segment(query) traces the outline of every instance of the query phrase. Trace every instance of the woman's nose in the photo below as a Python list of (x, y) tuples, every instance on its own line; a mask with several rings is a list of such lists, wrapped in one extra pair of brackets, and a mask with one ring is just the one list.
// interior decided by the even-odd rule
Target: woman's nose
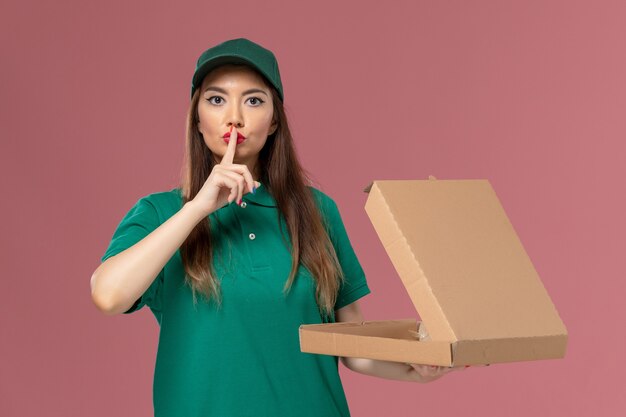
[(228, 126), (232, 125), (238, 128), (242, 126), (243, 126), (243, 116), (241, 111), (237, 105), (231, 107), (228, 117)]

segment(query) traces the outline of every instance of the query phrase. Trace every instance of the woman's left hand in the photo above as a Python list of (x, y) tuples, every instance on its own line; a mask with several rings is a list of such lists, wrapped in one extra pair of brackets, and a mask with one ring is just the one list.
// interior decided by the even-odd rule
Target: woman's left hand
[(448, 366), (436, 366), (417, 364), (408, 364), (413, 368), (409, 370), (410, 380), (423, 383), (430, 382), (435, 380), (452, 371), (466, 369), (466, 366), (446, 367)]

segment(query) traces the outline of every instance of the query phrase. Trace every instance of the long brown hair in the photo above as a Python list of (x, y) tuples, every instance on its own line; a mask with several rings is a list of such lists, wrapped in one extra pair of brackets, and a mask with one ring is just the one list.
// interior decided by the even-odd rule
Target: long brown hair
[[(257, 72), (271, 91), (273, 100), (273, 116), (278, 128), (267, 140), (259, 154), (260, 180), (276, 201), (279, 212), (283, 217), (287, 226), (292, 245), (290, 249), (292, 260), (291, 270), (283, 289), (284, 294), (290, 290), (300, 264), (309, 270), (316, 283), (315, 297), (321, 315), (325, 317), (333, 316), (333, 310), (344, 276), (335, 251), (326, 229), (327, 225), (316, 204), (312, 192), (307, 186), (312, 182), (298, 161), (283, 104), (275, 89)], [(195, 227), (179, 249), (186, 274), (185, 280), (192, 289), (194, 304), (196, 303), (196, 292), (203, 294), (207, 300), (214, 299), (219, 307), (221, 303), (220, 282), (214, 275), (210, 225), (208, 216)], [(196, 196), (211, 172), (215, 163), (212, 153), (206, 145), (197, 127), (199, 120), (197, 108), (200, 96), (199, 87), (192, 97), (187, 116), (185, 159), (183, 165), (181, 184), (183, 204), (191, 200)]]

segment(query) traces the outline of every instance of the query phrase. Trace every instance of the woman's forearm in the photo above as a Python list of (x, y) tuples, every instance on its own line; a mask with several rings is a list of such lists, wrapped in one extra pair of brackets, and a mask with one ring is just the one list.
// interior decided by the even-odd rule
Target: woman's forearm
[(109, 315), (118, 314), (128, 310), (152, 283), (160, 271), (188, 236), (192, 230), (203, 217), (200, 211), (189, 201), (180, 210), (142, 240), (133, 246), (108, 259), (98, 267), (91, 277), (91, 288), (93, 301), (99, 309)]
[(362, 374), (388, 379), (406, 381), (430, 382), (428, 380), (421, 378), (417, 372), (411, 366), (404, 363), (386, 361), (363, 358), (344, 357), (344, 362), (349, 369)]

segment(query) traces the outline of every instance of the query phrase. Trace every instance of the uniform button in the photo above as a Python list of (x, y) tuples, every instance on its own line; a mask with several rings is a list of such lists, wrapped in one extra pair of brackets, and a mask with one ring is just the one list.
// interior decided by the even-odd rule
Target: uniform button
[(250, 233), (249, 235), (249, 239), (252, 240), (254, 240), (256, 236), (255, 235), (254, 233)]
[(246, 208), (247, 204), (244, 200), (241, 204), (241, 208)]

